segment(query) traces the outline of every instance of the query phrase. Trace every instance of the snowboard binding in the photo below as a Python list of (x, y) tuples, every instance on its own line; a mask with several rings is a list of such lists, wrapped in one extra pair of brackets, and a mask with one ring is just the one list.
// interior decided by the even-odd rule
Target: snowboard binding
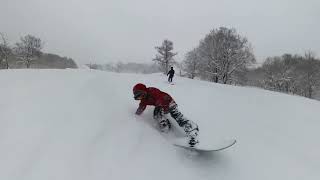
[(159, 123), (159, 127), (161, 132), (165, 132), (165, 133), (169, 132), (169, 131), (171, 128), (171, 124), (168, 119), (164, 119), (166, 120), (161, 120)]
[(196, 147), (194, 146), (200, 142), (194, 138), (196, 137), (191, 137), (188, 144), (189, 144), (190, 147)]
[(199, 141), (197, 139), (198, 134), (199, 130), (198, 126), (194, 123), (191, 121), (187, 121), (187, 122), (184, 126), (184, 131), (185, 131), (187, 136), (190, 138), (188, 144), (191, 146), (189, 147), (194, 147), (195, 145), (199, 143)]

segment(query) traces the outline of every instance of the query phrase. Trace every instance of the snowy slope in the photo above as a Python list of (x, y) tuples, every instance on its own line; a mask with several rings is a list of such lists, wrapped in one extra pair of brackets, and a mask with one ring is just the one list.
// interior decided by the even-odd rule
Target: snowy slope
[[(197, 179), (242, 180), (299, 179), (320, 180), (320, 147), (319, 134), (320, 120), (319, 116), (320, 102), (257, 89), (228, 86), (181, 78), (176, 78), (176, 85), (166, 84), (166, 77), (159, 74), (147, 75), (119, 74), (88, 70), (1, 70), (0, 78), (0, 180), (101, 180), (126, 179), (149, 180), (177, 179), (192, 180)], [(185, 115), (199, 124), (201, 142), (222, 138), (236, 138), (238, 142), (235, 146), (224, 151), (200, 155), (192, 155), (184, 150), (170, 145), (152, 126), (152, 108), (148, 108), (141, 117), (133, 115), (139, 102), (134, 101), (131, 94), (132, 86), (138, 82), (142, 82), (168, 92), (175, 98), (181, 110)]]

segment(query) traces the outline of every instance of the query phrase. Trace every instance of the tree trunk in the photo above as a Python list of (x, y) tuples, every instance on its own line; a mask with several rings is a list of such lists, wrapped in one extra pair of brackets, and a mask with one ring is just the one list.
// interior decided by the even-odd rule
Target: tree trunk
[(28, 59), (26, 64), (28, 69), (30, 68), (30, 61)]
[(6, 68), (9, 69), (9, 64), (7, 59), (6, 62)]
[(218, 83), (218, 79), (219, 81), (218, 77), (217, 72), (218, 74), (218, 70), (219, 69), (215, 68), (215, 72), (216, 74), (214, 78), (215, 78), (214, 81), (216, 83)]
[(228, 78), (228, 74), (226, 72), (223, 76), (223, 84), (227, 84)]
[(189, 76), (190, 79), (194, 79), (195, 76), (193, 72), (191, 72)]
[(166, 62), (166, 70), (165, 74), (169, 73), (168, 72), (168, 67), (169, 65), (167, 60)]
[(308, 89), (308, 98), (312, 98), (312, 86), (309, 86)]

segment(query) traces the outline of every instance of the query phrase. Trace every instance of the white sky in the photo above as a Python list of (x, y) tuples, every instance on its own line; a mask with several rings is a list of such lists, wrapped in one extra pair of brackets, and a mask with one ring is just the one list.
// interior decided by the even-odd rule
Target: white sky
[(163, 0), (159, 1), (149, 0), (31, 0), (0, 0), (0, 32), (5, 33), (12, 43), (16, 42), (20, 36), (31, 34), (41, 38), (45, 43), (45, 51), (73, 58), (79, 63), (97, 62), (102, 63), (112, 61), (120, 61), (150, 62), (156, 53), (154, 46), (160, 45), (164, 38), (168, 38), (174, 42), (175, 51), (179, 53), (177, 59), (182, 60), (185, 53), (198, 45), (199, 40), (203, 38), (211, 29), (223, 26), (230, 28), (236, 28), (239, 34), (247, 37), (254, 49), (254, 53), (260, 62), (268, 56), (282, 55), (284, 53), (297, 53), (302, 54), (306, 51), (312, 50), (319, 58), (320, 52), (320, 22), (320, 0), (263, 0), (241, 0), (236, 1), (226, 0)]

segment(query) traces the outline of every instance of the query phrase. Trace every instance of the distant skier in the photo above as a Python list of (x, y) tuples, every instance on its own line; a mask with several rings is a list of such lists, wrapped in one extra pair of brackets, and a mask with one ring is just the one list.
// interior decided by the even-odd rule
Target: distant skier
[(185, 118), (182, 113), (178, 110), (176, 102), (173, 99), (169, 94), (165, 93), (154, 87), (147, 87), (143, 84), (139, 83), (133, 87), (134, 100), (141, 100), (138, 109), (136, 110), (136, 114), (139, 115), (145, 110), (147, 105), (155, 106), (153, 114), (153, 118), (159, 123), (159, 127), (162, 132), (168, 132), (171, 127), (171, 125), (169, 121), (166, 117), (169, 112), (171, 116), (178, 124), (184, 131), (189, 138), (189, 142), (188, 142), (191, 147), (195, 146), (198, 142), (197, 137), (199, 130), (197, 125), (192, 121)]
[(167, 73), (167, 77), (169, 75), (168, 81), (171, 83), (174, 76), (175, 70), (174, 72), (173, 67), (171, 67), (171, 70)]

